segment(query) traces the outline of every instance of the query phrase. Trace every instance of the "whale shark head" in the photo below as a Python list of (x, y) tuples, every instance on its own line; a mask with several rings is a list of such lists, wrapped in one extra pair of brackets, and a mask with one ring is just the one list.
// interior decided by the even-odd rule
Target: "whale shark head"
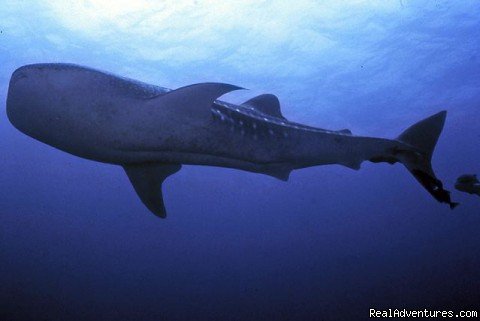
[(185, 125), (184, 117), (188, 118), (188, 124), (194, 123), (199, 126), (212, 120), (211, 107), (217, 97), (240, 87), (227, 84), (215, 83), (204, 83), (182, 87), (171, 91), (161, 87), (150, 85), (89, 68), (68, 64), (55, 64), (48, 63), (23, 66), (16, 70), (11, 77), (7, 100), (7, 114), (10, 121), (18, 130), (35, 139), (61, 150), (84, 158), (113, 163), (123, 163), (137, 157), (125, 151), (133, 149), (147, 151), (151, 148), (155, 150), (163, 148), (164, 137), (170, 137), (171, 133), (183, 130), (182, 140), (185, 135), (196, 136), (195, 132)]
[[(20, 131), (36, 139), (54, 146), (61, 130), (59, 123), (63, 111), (58, 107), (63, 98), (61, 94), (62, 93), (61, 86), (65, 86), (68, 82), (69, 73), (65, 68), (53, 67), (47, 64), (37, 64), (24, 66), (18, 69), (12, 74), (9, 85), (7, 100), (7, 116), (11, 123)], [(65, 105), (69, 102), (64, 100)]]
[[(106, 77), (97, 71), (68, 64), (41, 64), (27, 65), (19, 68), (12, 74), (9, 86), (7, 100), (7, 115), (11, 123), (19, 130), (30, 137), (66, 152), (85, 158), (101, 158), (96, 155), (105, 142), (101, 138), (106, 136), (100, 133), (105, 126), (100, 126), (99, 115), (90, 111), (99, 104), (98, 99), (99, 93), (105, 93)], [(102, 125), (108, 120), (106, 114), (102, 119)]]
[(35, 138), (42, 135), (38, 131), (39, 123), (44, 117), (40, 111), (44, 109), (44, 104), (40, 103), (37, 98), (41, 93), (45, 91), (44, 84), (41, 79), (43, 74), (40, 69), (34, 66), (25, 66), (18, 69), (12, 74), (9, 85), (7, 100), (7, 107), (6, 109), (8, 118), (13, 125), (19, 130), (24, 133)]

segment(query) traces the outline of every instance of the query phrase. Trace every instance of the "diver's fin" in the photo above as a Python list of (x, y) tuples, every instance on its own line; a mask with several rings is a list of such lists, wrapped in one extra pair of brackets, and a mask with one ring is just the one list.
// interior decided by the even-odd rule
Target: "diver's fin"
[(143, 203), (151, 212), (159, 217), (164, 218), (166, 217), (166, 212), (163, 200), (162, 191), (162, 183), (167, 177), (182, 169), (180, 164), (139, 163), (141, 164), (134, 164), (122, 165), (137, 194)]
[(161, 96), (153, 98), (156, 101), (164, 108), (170, 109), (176, 114), (182, 114), (195, 115), (196, 118), (207, 119), (211, 119), (211, 108), (214, 101), (219, 97), (229, 92), (243, 88), (228, 84), (220, 83), (200, 83), (179, 88), (171, 91)]
[(431, 160), (433, 152), (444, 125), (446, 117), (446, 111), (442, 111), (419, 122), (408, 128), (396, 139), (411, 146), (417, 151), (396, 151), (395, 153), (398, 158), (403, 164), (432, 196), (438, 201), (442, 203), (447, 203), (453, 210), (459, 203), (452, 202), (450, 196), (450, 192), (444, 189), (441, 181), (436, 177), (431, 165)]
[(281, 112), (279, 100), (275, 95), (271, 94), (262, 94), (251, 99), (243, 103), (242, 106), (247, 106), (252, 107), (256, 109), (265, 114), (280, 118), (285, 119)]

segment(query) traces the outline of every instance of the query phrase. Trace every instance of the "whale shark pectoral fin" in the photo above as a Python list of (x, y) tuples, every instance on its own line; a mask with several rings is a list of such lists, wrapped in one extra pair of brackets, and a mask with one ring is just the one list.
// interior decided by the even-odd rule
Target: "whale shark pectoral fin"
[(275, 95), (271, 94), (262, 94), (251, 99), (243, 103), (242, 106), (247, 106), (252, 107), (256, 109), (265, 114), (280, 118), (285, 119), (281, 112), (279, 100)]
[(137, 194), (145, 206), (154, 214), (159, 217), (164, 218), (166, 217), (166, 212), (163, 200), (162, 189), (162, 183), (167, 177), (175, 173), (181, 169), (181, 165), (179, 164), (139, 163), (141, 164), (132, 164), (124, 165), (123, 167)]
[(219, 83), (200, 83), (179, 88), (169, 92), (161, 96), (154, 98), (163, 108), (171, 109), (175, 114), (182, 113), (189, 115), (194, 115), (198, 118), (211, 119), (211, 109), (212, 105), (217, 98), (227, 93), (235, 90), (244, 89), (240, 87), (229, 84)]

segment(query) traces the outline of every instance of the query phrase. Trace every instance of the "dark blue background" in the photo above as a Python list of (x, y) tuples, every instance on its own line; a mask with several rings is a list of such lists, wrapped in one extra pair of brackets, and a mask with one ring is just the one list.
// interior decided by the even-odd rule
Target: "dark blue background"
[[(451, 196), (462, 204), (453, 211), (433, 200), (401, 165), (364, 163), (358, 172), (338, 166), (318, 167), (293, 172), (287, 184), (270, 177), (221, 168), (186, 166), (166, 181), (164, 191), (169, 216), (165, 221), (155, 217), (141, 205), (121, 168), (76, 158), (26, 137), (11, 126), (3, 112), (0, 123), (0, 320), (350, 320), (367, 319), (369, 308), (439, 309), (443, 310), (480, 309), (480, 233), (479, 198), (454, 191)], [(55, 5), (7, 3), (0, 11), (0, 101), (5, 102), (10, 73), (23, 64), (37, 62), (75, 62), (172, 88), (200, 81), (224, 81), (256, 89), (252, 92), (229, 97), (235, 103), (262, 90), (279, 95), (285, 115), (292, 120), (331, 129), (349, 128), (356, 134), (393, 138), (411, 124), (444, 108), (449, 111), (447, 122), (434, 155), (433, 166), (450, 191), (458, 175), (479, 172), (480, 42), (480, 6), (478, 2), (408, 1), (365, 4), (356, 2), (338, 7), (333, 3), (311, 4), (312, 12), (303, 9), (305, 24), (294, 34), (272, 40), (272, 36), (255, 33), (256, 28), (277, 28), (262, 24), (273, 20), (280, 31), (296, 22), (283, 7), (272, 13), (259, 5), (248, 13), (268, 12), (257, 25), (245, 17), (245, 24), (223, 31), (222, 25), (205, 28), (203, 19), (186, 26), (198, 25), (208, 45), (217, 42), (208, 39), (217, 34), (222, 45), (176, 61), (145, 58), (138, 54), (143, 47), (161, 52), (172, 40), (161, 33), (163, 42), (151, 42), (152, 34), (141, 36), (114, 25), (106, 35), (81, 25), (76, 29), (58, 17)], [(307, 51), (313, 34), (330, 40), (333, 45)], [(202, 47), (202, 39), (183, 38), (174, 38), (194, 53)], [(241, 51), (245, 41), (267, 42), (264, 48)], [(327, 20), (318, 20), (314, 13), (333, 10)], [(301, 40), (307, 44), (299, 49), (291, 45)], [(191, 6), (208, 6), (200, 2)]]

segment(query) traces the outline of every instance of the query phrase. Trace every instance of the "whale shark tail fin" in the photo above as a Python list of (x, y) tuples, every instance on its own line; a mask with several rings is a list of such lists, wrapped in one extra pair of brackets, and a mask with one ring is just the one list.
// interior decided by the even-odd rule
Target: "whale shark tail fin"
[(397, 137), (398, 140), (408, 144), (417, 149), (422, 153), (430, 160), (439, 137), (443, 129), (446, 118), (447, 111), (442, 111), (418, 122), (408, 128)]
[(413, 175), (428, 192), (438, 201), (442, 203), (447, 203), (453, 210), (459, 203), (452, 202), (450, 196), (450, 192), (444, 189), (441, 181), (436, 177), (431, 165), (432, 155), (439, 137), (443, 129), (446, 117), (446, 111), (442, 111), (416, 123), (408, 128), (397, 137), (397, 140), (402, 142), (412, 147), (410, 151), (396, 151), (395, 154), (398, 159)]

